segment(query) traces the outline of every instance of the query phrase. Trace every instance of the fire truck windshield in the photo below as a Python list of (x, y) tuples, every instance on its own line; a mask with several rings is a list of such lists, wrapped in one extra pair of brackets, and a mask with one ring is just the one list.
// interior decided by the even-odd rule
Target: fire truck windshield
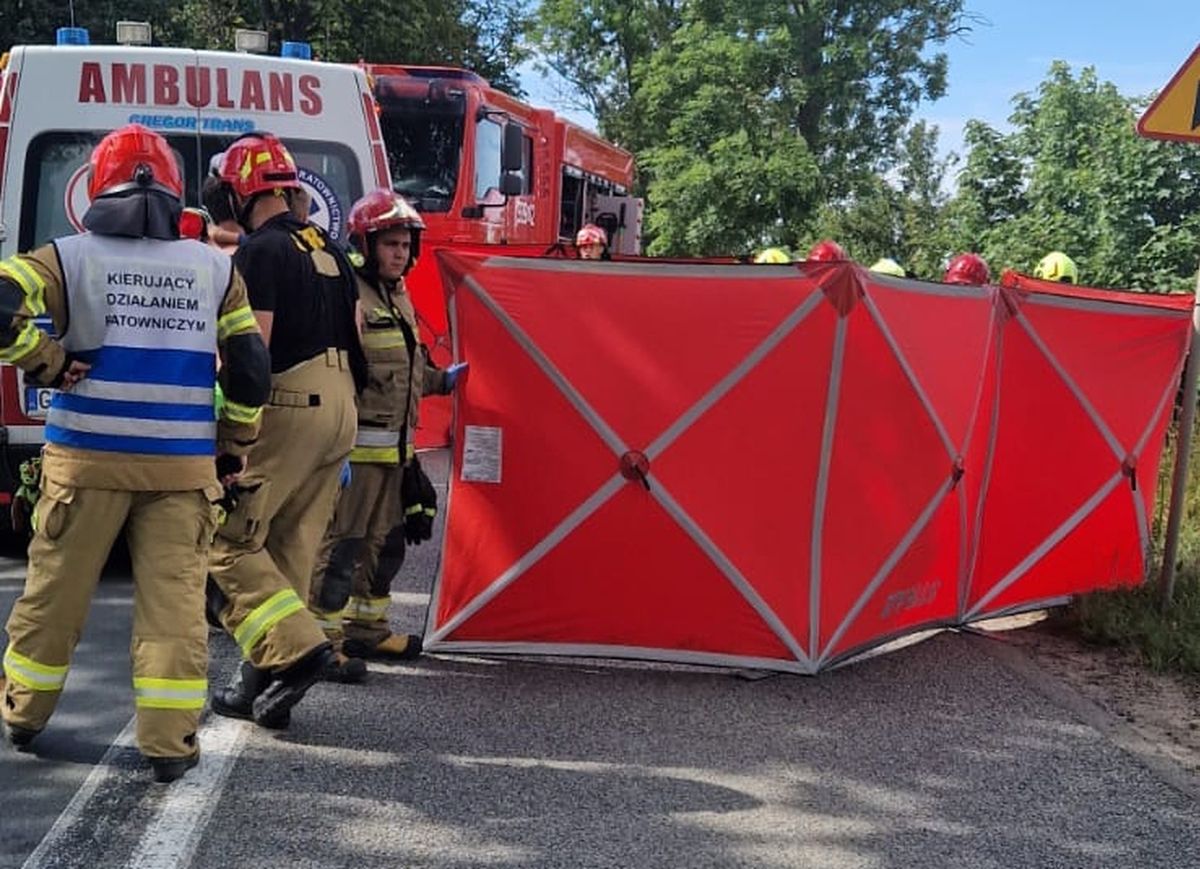
[(464, 132), (465, 110), (462, 102), (432, 102), (422, 98), (393, 97), (381, 99), (381, 123), (395, 190), (410, 199), (419, 211), (445, 212), (450, 210), (458, 181)]

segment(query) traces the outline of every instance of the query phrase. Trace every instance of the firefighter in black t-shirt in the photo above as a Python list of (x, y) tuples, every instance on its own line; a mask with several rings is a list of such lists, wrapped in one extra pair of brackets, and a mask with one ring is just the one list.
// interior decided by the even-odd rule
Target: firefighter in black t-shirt
[(279, 140), (270, 134), (256, 134), (236, 140), (222, 157), (219, 174), (239, 222), (249, 233), (233, 257), (245, 278), (250, 302), (271, 354), (272, 388), (258, 440), (250, 449), (233, 507), (213, 546), (210, 573), (228, 600), (220, 618), (241, 648), (244, 661), (229, 687), (214, 694), (213, 711), (272, 727), (287, 726), (291, 710), (332, 658), (329, 642), (306, 607), (316, 551), (329, 524), (338, 493), (340, 473), (354, 442), (356, 427), (355, 395), (365, 382), (366, 366), (356, 327), (357, 291), (352, 267), (341, 250), (320, 229), (297, 220), (290, 208), (299, 183), (294, 160)]

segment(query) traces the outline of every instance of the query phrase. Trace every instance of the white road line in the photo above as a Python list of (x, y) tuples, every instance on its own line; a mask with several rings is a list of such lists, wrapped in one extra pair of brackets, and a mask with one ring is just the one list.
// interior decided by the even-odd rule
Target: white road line
[[(168, 786), (150, 785), (163, 790), (156, 808), (126, 866), (130, 869), (183, 869), (189, 865), (201, 840), (202, 834), (218, 803), (236, 759), (242, 750), (251, 724), (214, 715), (200, 728), (201, 762), (181, 779)], [(89, 804), (102, 784), (118, 775), (117, 756), (136, 744), (136, 717), (131, 719), (110, 746), (37, 847), (23, 864), (22, 869), (48, 869), (60, 864), (61, 847), (88, 810)], [(103, 851), (105, 842), (93, 843)], [(138, 773), (149, 778), (149, 769)]]
[(200, 764), (168, 788), (154, 819), (146, 827), (139, 845), (126, 865), (127, 869), (171, 869), (190, 865), (205, 828), (219, 801), (235, 761), (242, 749), (251, 726), (248, 722), (213, 715), (199, 733), (202, 752)]
[(136, 730), (136, 718), (131, 718), (80, 787), (53, 825), (24, 863), (21, 869), (40, 869), (57, 865), (59, 840), (64, 840), (73, 826), (83, 814), (92, 796), (103, 782), (113, 774), (117, 755), (134, 745)]

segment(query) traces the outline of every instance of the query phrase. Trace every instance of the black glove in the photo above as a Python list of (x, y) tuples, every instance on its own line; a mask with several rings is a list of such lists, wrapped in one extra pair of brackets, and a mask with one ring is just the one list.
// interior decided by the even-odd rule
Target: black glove
[(436, 491), (421, 467), (418, 459), (414, 457), (403, 469), (401, 483), (401, 502), (404, 513), (404, 536), (406, 543), (417, 545), (432, 538), (434, 519), (437, 513), (437, 498)]
[(243, 458), (226, 453), (218, 454), (215, 461), (216, 473), (218, 479), (237, 474), (243, 471), (246, 465)]

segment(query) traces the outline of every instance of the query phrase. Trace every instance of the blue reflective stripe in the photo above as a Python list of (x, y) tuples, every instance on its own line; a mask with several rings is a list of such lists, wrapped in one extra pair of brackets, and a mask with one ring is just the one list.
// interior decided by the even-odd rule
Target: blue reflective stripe
[(141, 454), (168, 455), (193, 455), (202, 456), (215, 454), (215, 439), (182, 439), (148, 438), (90, 433), (68, 430), (48, 423), (45, 427), (45, 441), (57, 445), (102, 451)]
[(146, 383), (163, 385), (212, 387), (216, 377), (215, 353), (208, 352), (166, 349), (152, 349), (109, 346), (95, 350), (79, 353), (80, 358), (93, 365), (90, 375), (103, 380), (130, 383)]
[(60, 409), (109, 417), (157, 420), (208, 422), (214, 419), (214, 409), (211, 402), (203, 405), (191, 404), (172, 404), (91, 398), (67, 392), (57, 392), (52, 399), (52, 406)]

